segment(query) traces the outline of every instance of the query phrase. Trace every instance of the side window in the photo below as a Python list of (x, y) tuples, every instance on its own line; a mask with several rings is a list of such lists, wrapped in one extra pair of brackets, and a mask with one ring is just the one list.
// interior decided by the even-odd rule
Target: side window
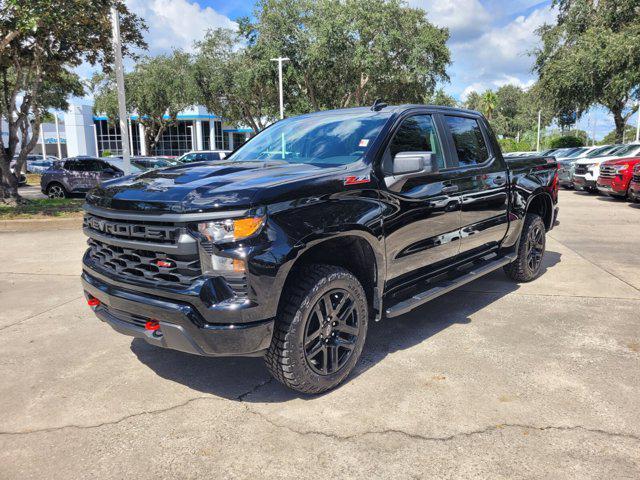
[(86, 171), (99, 172), (105, 169), (107, 166), (106, 162), (89, 160), (90, 161), (85, 162), (86, 167)]
[(488, 150), (484, 140), (480, 126), (476, 119), (464, 117), (450, 116), (445, 116), (445, 121), (452, 135), (459, 162), (461, 166), (471, 165), (484, 163), (489, 157)]
[(184, 156), (181, 161), (187, 163), (194, 161), (195, 157), (195, 154), (189, 154), (185, 156)]
[(440, 168), (445, 168), (445, 162), (440, 143), (437, 134), (436, 128), (431, 115), (417, 115), (404, 119), (389, 146), (389, 153), (392, 160), (399, 152), (433, 152), (436, 156)]
[(69, 160), (71, 161), (66, 161), (64, 164), (64, 169), (70, 171), (80, 171), (79, 164), (79, 163), (81, 163), (76, 160)]
[(214, 152), (210, 152), (205, 154), (207, 160), (212, 161), (216, 160), (220, 160), (220, 156), (219, 154)]

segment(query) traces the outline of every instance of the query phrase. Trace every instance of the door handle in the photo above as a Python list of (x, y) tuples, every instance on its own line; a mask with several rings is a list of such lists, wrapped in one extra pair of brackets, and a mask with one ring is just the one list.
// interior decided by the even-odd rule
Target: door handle
[(442, 189), (442, 193), (453, 193), (458, 191), (459, 189), (458, 185), (451, 185), (447, 186), (444, 186)]

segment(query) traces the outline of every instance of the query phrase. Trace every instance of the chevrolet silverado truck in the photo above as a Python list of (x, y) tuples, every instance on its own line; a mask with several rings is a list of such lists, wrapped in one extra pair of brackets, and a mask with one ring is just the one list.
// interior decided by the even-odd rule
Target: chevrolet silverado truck
[(222, 161), (189, 164), (106, 181), (86, 194), (84, 226), (89, 246), (83, 258), (82, 281), (87, 301), (98, 317), (119, 332), (142, 339), (153, 345), (205, 356), (263, 356), (271, 375), (292, 389), (306, 393), (320, 393), (341, 384), (360, 359), (370, 322), (398, 317), (462, 285), (500, 268), (515, 282), (528, 282), (541, 275), (546, 232), (553, 228), (558, 210), (557, 163), (553, 157), (515, 157), (506, 162), (486, 119), (475, 111), (418, 105), (390, 106), (378, 102), (372, 107), (319, 112), (285, 119), (265, 129)]
[(631, 198), (630, 186), (634, 175), (634, 170), (637, 165), (640, 165), (640, 156), (633, 158), (625, 158), (617, 160), (609, 160), (602, 163), (600, 167), (600, 172), (597, 181), (597, 187), (600, 193), (613, 197), (622, 199)]

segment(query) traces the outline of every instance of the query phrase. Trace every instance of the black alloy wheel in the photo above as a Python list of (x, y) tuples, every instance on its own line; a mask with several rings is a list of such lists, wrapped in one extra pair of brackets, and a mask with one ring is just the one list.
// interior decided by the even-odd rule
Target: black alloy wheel
[(356, 345), (359, 331), (358, 324), (358, 314), (353, 296), (344, 289), (334, 289), (323, 295), (316, 303), (312, 310), (306, 325), (304, 339), (304, 349), (305, 357), (311, 369), (319, 375), (328, 375), (338, 372), (348, 361)]
[(528, 232), (526, 243), (526, 256), (529, 269), (533, 272), (538, 271), (544, 254), (545, 245), (544, 238), (545, 234), (544, 230), (544, 226), (536, 222)]

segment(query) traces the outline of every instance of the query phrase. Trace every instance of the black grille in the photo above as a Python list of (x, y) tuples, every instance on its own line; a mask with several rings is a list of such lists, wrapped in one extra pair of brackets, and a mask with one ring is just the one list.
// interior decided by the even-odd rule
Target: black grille
[(604, 178), (613, 178), (616, 176), (617, 172), (613, 165), (602, 165), (600, 172), (600, 176)]
[(640, 182), (640, 172), (636, 172), (633, 177), (633, 182)]
[(117, 318), (117, 319), (130, 324), (137, 327), (144, 329), (146, 324), (150, 319), (139, 315), (133, 314), (110, 308), (103, 306), (100, 308), (107, 308), (108, 313)]
[(245, 276), (238, 278), (234, 278), (226, 277), (225, 280), (231, 289), (238, 298), (243, 299), (247, 297), (248, 287)]
[(586, 175), (588, 171), (588, 167), (585, 165), (576, 165), (575, 170), (575, 174), (580, 175)]
[(126, 239), (149, 242), (175, 244), (182, 230), (181, 228), (170, 224), (154, 223), (144, 223), (121, 220), (112, 220), (88, 214), (84, 216), (83, 227), (108, 237)]
[(199, 259), (197, 255), (177, 255), (167, 254), (146, 250), (127, 248), (112, 245), (90, 238), (88, 241), (90, 257), (103, 268), (126, 278), (137, 279), (144, 279), (156, 282), (177, 285), (190, 285), (196, 277), (201, 275)]

